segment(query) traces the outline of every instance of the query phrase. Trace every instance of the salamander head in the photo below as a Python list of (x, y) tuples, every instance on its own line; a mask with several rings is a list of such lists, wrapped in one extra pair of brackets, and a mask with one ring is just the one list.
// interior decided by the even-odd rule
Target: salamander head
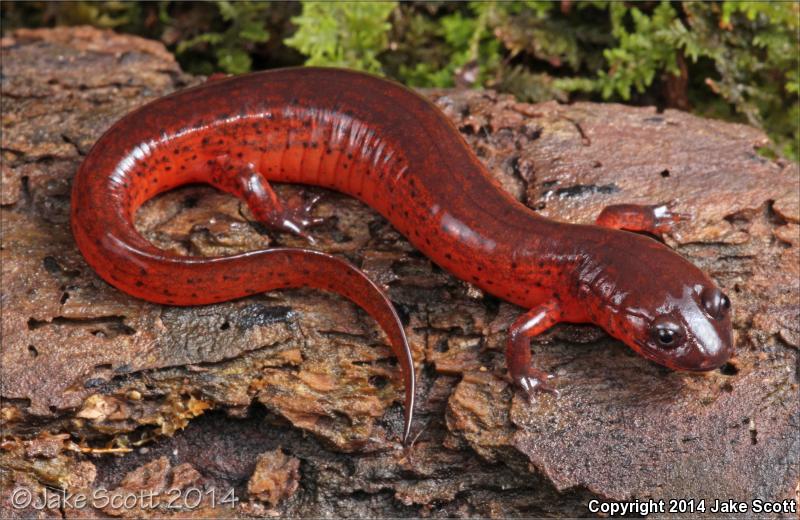
[(733, 348), (730, 300), (701, 270), (673, 251), (653, 241), (646, 254), (623, 260), (618, 273), (627, 273), (627, 276), (614, 276), (614, 289), (610, 292), (616, 295), (617, 311), (608, 332), (625, 342), (644, 357), (675, 370), (706, 371), (720, 367), (732, 356)]
[(676, 298), (668, 296), (650, 319), (643, 320), (629, 315), (627, 322), (638, 325), (635, 329), (636, 335), (634, 341), (642, 355), (665, 366), (678, 370), (705, 371), (717, 368), (726, 362), (732, 355), (732, 334), (730, 316), (730, 302), (727, 296), (715, 286), (698, 284), (693, 286), (687, 286), (681, 296)]

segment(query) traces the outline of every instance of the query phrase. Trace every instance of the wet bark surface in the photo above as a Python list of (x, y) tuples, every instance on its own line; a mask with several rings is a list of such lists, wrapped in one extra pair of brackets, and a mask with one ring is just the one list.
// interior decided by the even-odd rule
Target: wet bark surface
[[(800, 206), (797, 165), (757, 154), (767, 137), (751, 127), (697, 118), (682, 112), (606, 104), (521, 104), (508, 97), (482, 91), (431, 91), (426, 93), (451, 117), (503, 188), (552, 219), (588, 223), (609, 203), (668, 203), (691, 216), (666, 240), (712, 276), (733, 300), (737, 356), (720, 370), (698, 375), (672, 372), (646, 361), (592, 326), (560, 326), (533, 343), (535, 364), (557, 376), (561, 397), (543, 396), (531, 404), (506, 382), (503, 349), (507, 327), (522, 310), (486, 295), (435, 267), (376, 213), (349, 197), (326, 191), (316, 214), (328, 218), (315, 232), (320, 249), (348, 258), (386, 288), (402, 316), (413, 350), (420, 382), (414, 447), (405, 451), (398, 443), (402, 428), (402, 384), (398, 368), (380, 332), (367, 314), (335, 295), (307, 290), (277, 291), (232, 302), (196, 308), (165, 307), (135, 300), (105, 284), (86, 266), (72, 239), (68, 223), (71, 177), (95, 140), (119, 117), (150, 100), (203, 79), (186, 76), (159, 43), (83, 28), (18, 32), (2, 40), (2, 410), (2, 516), (54, 515), (77, 516), (574, 516), (586, 514), (589, 499), (792, 499), (799, 485)], [(270, 232), (252, 222), (242, 202), (206, 187), (192, 185), (148, 202), (136, 218), (139, 230), (157, 246), (183, 254), (221, 255), (279, 245), (306, 245), (296, 237)], [(43, 512), (12, 507), (11, 493), (21, 486), (40, 496), (46, 488), (119, 496), (134, 493), (155, 497), (155, 507), (54, 507)]]

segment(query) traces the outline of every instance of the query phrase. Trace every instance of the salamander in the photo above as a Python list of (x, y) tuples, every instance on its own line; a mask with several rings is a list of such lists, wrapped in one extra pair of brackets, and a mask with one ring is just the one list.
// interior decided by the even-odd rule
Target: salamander
[(339, 293), (365, 309), (386, 333), (403, 373), (405, 388), (404, 442), (409, 439), (415, 396), (414, 364), (403, 327), (386, 293), (358, 269), (342, 259), (308, 248), (274, 248), (222, 257), (181, 256), (158, 249), (136, 232), (133, 221), (138, 207), (158, 194), (189, 183), (205, 183), (244, 200), (256, 219), (267, 226), (313, 240), (308, 231), (319, 219), (313, 217), (313, 201), (281, 200), (271, 188), (272, 181), (313, 185), (349, 194), (375, 209), (432, 261), (459, 278), (526, 310), (510, 327), (506, 352), (507, 370), (512, 381), (531, 398), (539, 391), (556, 391), (547, 374), (531, 365), (530, 339), (560, 322), (594, 323), (644, 357), (676, 370), (707, 371), (723, 365), (733, 352), (730, 300), (701, 270), (660, 241), (642, 233), (659, 235), (682, 217), (665, 206), (616, 205), (604, 209), (594, 225), (571, 224), (543, 218), (500, 188), (448, 118), (430, 101), (400, 84), (359, 72), (321, 68), (289, 68), (218, 79), (162, 97), (124, 116), (97, 141), (78, 169), (72, 190), (71, 225), (76, 243), (89, 265), (107, 282), (132, 296), (156, 303), (181, 306), (211, 304), (276, 289), (306, 286)]

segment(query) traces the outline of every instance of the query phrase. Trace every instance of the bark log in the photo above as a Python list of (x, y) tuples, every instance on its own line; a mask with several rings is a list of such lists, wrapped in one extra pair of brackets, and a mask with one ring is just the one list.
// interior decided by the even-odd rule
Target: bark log
[[(533, 345), (538, 366), (558, 376), (561, 398), (543, 397), (531, 405), (506, 382), (503, 349), (507, 327), (521, 310), (479, 292), (432, 265), (376, 213), (347, 196), (327, 192), (317, 214), (331, 218), (315, 233), (323, 250), (345, 256), (386, 287), (406, 322), (420, 379), (416, 445), (407, 453), (400, 447), (402, 383), (391, 353), (371, 318), (339, 297), (314, 291), (279, 291), (203, 308), (164, 307), (135, 300), (105, 284), (87, 267), (73, 242), (68, 225), (70, 180), (93, 142), (121, 115), (159, 96), (202, 80), (185, 75), (159, 43), (87, 28), (18, 31), (2, 41), (2, 411), (2, 517), (37, 513), (11, 506), (12, 491), (22, 486), (41, 496), (46, 486), (85, 492), (107, 489), (110, 495), (144, 491), (163, 501), (154, 509), (54, 507), (46, 512), (68, 516), (164, 516), (174, 488), (182, 490), (180, 516), (584, 516), (588, 499), (783, 499), (795, 496), (799, 478), (800, 210), (797, 165), (759, 156), (766, 135), (747, 126), (703, 119), (678, 111), (588, 103), (527, 105), (488, 91), (427, 91), (454, 121), (500, 184), (517, 198), (551, 218), (588, 223), (608, 204), (674, 202), (676, 210), (693, 215), (667, 240), (719, 282), (733, 300), (738, 354), (731, 363), (707, 375), (679, 374), (653, 365), (592, 326), (561, 326)], [(220, 255), (277, 245), (304, 245), (294, 237), (268, 232), (250, 222), (241, 202), (206, 187), (188, 187), (161, 196), (141, 210), (136, 224), (156, 245), (183, 253)], [(202, 501), (192, 508), (196, 489), (203, 490)]]

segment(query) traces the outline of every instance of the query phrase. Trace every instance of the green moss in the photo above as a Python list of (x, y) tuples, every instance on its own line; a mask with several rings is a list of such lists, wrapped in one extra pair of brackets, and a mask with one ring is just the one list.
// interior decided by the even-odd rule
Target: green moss
[(343, 67), (373, 72), (380, 72), (381, 64), (377, 57), (388, 45), (388, 35), (391, 25), (387, 20), (388, 16), (397, 6), (396, 2), (340, 2), (304, 1), (301, 15), (291, 20), (298, 27), (294, 35), (284, 41), (287, 45), (298, 50), (307, 56), (305, 63), (309, 65), (321, 65)]
[(238, 74), (250, 71), (252, 66), (252, 60), (248, 51), (251, 45), (268, 41), (270, 36), (262, 20), (269, 6), (265, 3), (245, 1), (230, 2), (225, 0), (214, 2), (224, 25), (224, 30), (206, 32), (184, 40), (177, 44), (176, 53), (179, 57), (191, 50), (202, 49), (209, 49), (214, 56), (217, 67), (227, 73)]

